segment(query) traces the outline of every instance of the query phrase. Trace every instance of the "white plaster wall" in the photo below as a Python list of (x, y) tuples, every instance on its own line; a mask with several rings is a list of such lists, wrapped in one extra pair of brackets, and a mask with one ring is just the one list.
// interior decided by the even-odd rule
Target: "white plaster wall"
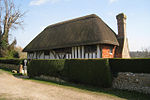
[[(50, 54), (48, 55), (44, 55), (44, 52), (40, 53), (42, 52), (38, 53), (35, 52), (30, 54), (29, 52), (27, 56), (29, 60), (30, 59), (63, 59), (65, 55), (65, 59), (80, 58), (84, 59), (84, 58), (88, 59), (89, 58), (102, 58), (100, 57), (101, 53), (99, 45), (97, 45), (97, 52), (89, 53), (85, 53), (84, 46), (82, 46), (72, 47), (72, 51), (71, 54), (57, 53), (57, 55), (54, 51), (50, 51)], [(36, 56), (37, 53), (38, 56)]]
[(44, 59), (44, 52), (42, 52), (39, 59)]
[(49, 55), (45, 55), (45, 59), (50, 59), (50, 56)]
[(52, 52), (50, 52), (50, 59), (55, 59), (55, 58)]

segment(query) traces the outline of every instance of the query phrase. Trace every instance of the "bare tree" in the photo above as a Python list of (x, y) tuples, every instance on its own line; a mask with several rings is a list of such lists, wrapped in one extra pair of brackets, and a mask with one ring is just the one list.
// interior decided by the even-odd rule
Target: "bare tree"
[[(14, 4), (13, 0), (0, 0), (0, 56), (1, 56), (3, 52), (1, 51), (4, 51), (8, 49), (9, 45), (9, 41), (8, 39), (10, 30), (12, 29), (16, 29), (22, 25), (23, 21), (23, 19), (22, 19), (25, 13), (21, 13), (21, 12), (18, 7), (17, 9), (16, 6)], [(16, 43), (16, 40), (14, 40), (13, 44)], [(12, 43), (11, 46), (12, 48)]]
[(150, 58), (150, 47), (146, 47), (148, 48), (142, 48), (141, 51), (134, 51), (130, 52), (131, 57), (136, 58)]
[(143, 56), (146, 58), (150, 58), (150, 48), (144, 48), (143, 50), (142, 48)]

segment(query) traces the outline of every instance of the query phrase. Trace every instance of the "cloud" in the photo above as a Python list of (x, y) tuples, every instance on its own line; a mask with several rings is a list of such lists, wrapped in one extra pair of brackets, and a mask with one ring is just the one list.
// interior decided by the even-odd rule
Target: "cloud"
[(55, 3), (60, 0), (32, 0), (30, 3), (30, 5), (39, 5), (44, 4), (49, 2), (51, 3)]
[(113, 3), (119, 1), (117, 0), (109, 0), (110, 3)]

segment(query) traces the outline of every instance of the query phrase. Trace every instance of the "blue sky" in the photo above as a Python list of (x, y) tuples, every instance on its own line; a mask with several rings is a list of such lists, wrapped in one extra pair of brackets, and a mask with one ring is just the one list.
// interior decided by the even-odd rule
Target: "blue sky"
[(17, 38), (17, 45), (22, 47), (23, 48), (34, 38), (47, 26), (55, 23), (67, 20), (74, 18), (83, 16), (91, 14), (96, 14), (107, 24), (117, 33), (117, 26), (116, 15), (123, 12), (127, 15), (127, 35), (129, 43), (129, 47), (131, 51), (143, 50), (141, 49), (144, 48), (149, 48), (150, 46), (150, 0), (14, 0), (15, 4), (21, 9), (22, 12), (27, 11), (26, 15), (24, 17), (24, 26), (23, 24), (24, 29), (22, 31), (21, 27), (20, 29), (11, 31), (10, 35), (11, 33), (10, 39), (13, 40), (13, 38)]

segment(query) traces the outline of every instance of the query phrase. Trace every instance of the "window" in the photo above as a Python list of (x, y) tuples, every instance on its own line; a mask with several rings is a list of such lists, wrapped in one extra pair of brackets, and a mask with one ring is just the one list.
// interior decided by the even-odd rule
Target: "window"
[(44, 55), (49, 55), (50, 51), (44, 51)]
[(110, 54), (113, 54), (113, 47), (110, 47)]
[(102, 49), (103, 50), (101, 46), (100, 51), (100, 58), (102, 58), (102, 51), (103, 53)]
[(87, 45), (89, 46), (85, 46), (85, 53), (92, 53), (97, 51), (97, 46), (95, 45)]
[(71, 54), (72, 50), (72, 48), (61, 48), (57, 49), (55, 49), (53, 50), (57, 53), (66, 53)]

